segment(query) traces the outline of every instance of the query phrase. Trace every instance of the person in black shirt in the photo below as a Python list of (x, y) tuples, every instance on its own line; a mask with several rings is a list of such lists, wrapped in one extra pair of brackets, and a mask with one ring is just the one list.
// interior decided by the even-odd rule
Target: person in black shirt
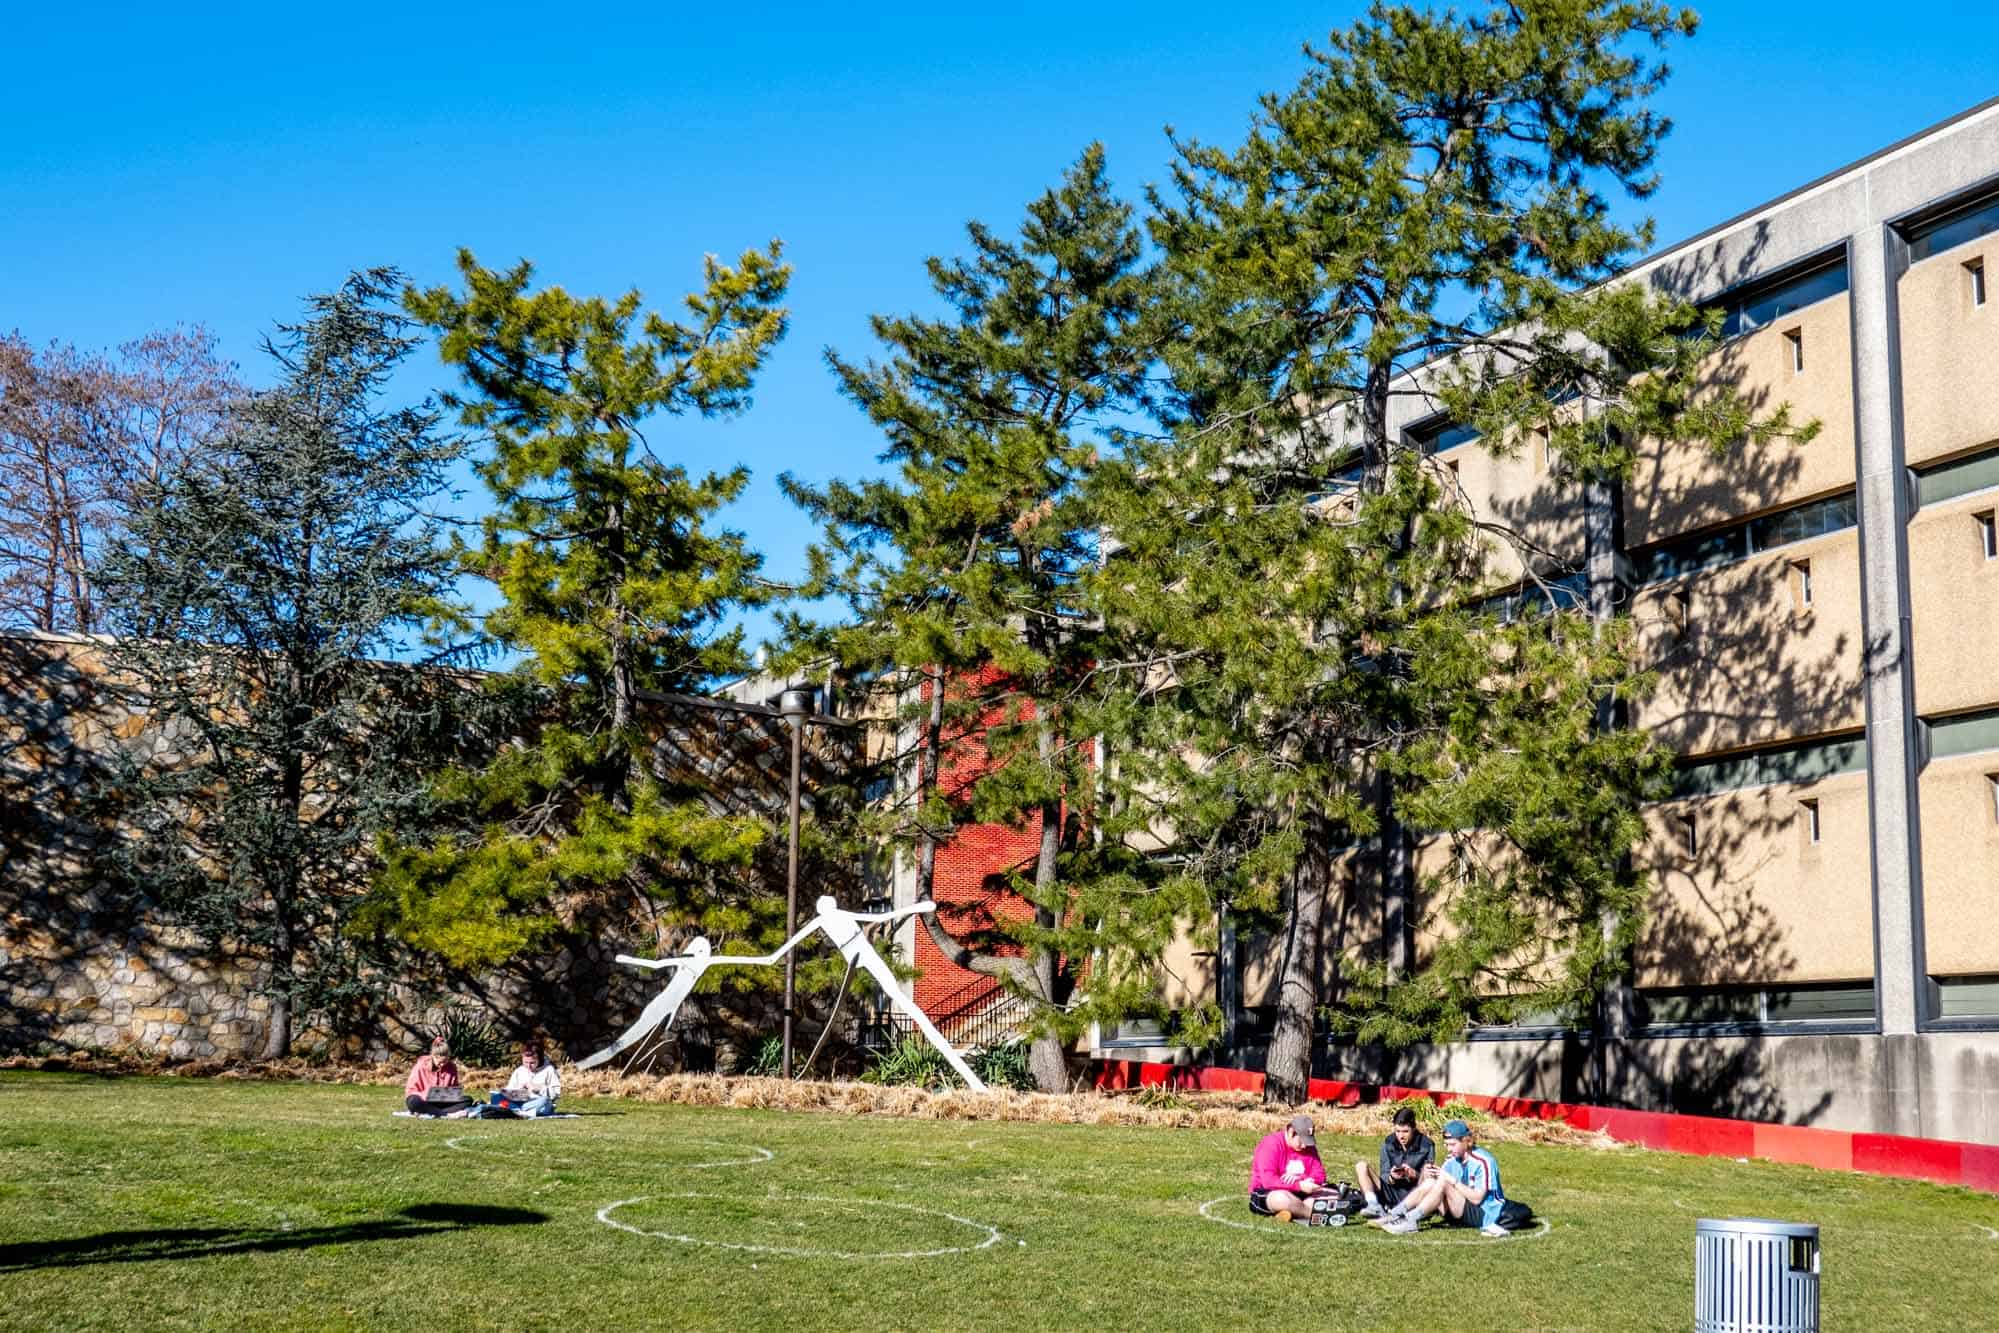
[(1392, 1130), (1381, 1147), (1378, 1170), (1363, 1160), (1355, 1164), (1355, 1178), (1366, 1198), (1360, 1216), (1371, 1219), (1381, 1217), (1387, 1209), (1397, 1204), (1420, 1183), (1423, 1168), (1433, 1160), (1433, 1143), (1418, 1130), (1414, 1111), (1402, 1106), (1393, 1115)]

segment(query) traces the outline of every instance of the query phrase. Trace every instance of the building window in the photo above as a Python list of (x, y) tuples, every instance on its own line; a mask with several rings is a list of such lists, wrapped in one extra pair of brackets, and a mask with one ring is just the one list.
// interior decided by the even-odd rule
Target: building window
[(1853, 736), (1787, 745), (1685, 764), (1675, 773), (1673, 793), (1676, 798), (1711, 795), (1727, 791), (1779, 783), (1809, 784), (1840, 774), (1865, 771), (1868, 763), (1865, 737)]
[(1915, 503), (1919, 506), (1933, 504), (1999, 485), (1999, 450), (1989, 450), (1916, 471)]
[(1814, 603), (1814, 592), (1811, 561), (1807, 559), (1789, 562), (1789, 581), (1795, 610), (1801, 613), (1810, 609)]
[(1822, 835), (1820, 805), (1818, 799), (1806, 799), (1799, 802), (1800, 816), (1808, 845), (1816, 845), (1820, 843)]
[(1768, 513), (1746, 521), (1674, 539), (1633, 553), (1634, 571), (1640, 584), (1654, 583), (1687, 574), (1719, 568), (1781, 546), (1853, 528), (1857, 519), (1857, 498), (1850, 492)]
[(1766, 326), (1804, 307), (1845, 292), (1848, 288), (1848, 272), (1843, 258), (1809, 270), (1746, 287), (1719, 297), (1709, 308), (1719, 308), (1723, 311), (1722, 338), (1731, 338)]
[(1932, 1015), (1941, 1019), (1979, 1019), (1999, 1016), (1999, 976), (1948, 976), (1931, 978)]
[(1675, 817), (1676, 835), (1682, 852), (1689, 860), (1699, 855), (1699, 830), (1697, 817), (1690, 812)]
[(1995, 823), (1999, 823), (1999, 772), (1989, 772), (1985, 774), (1988, 797), (1988, 806), (1993, 816)]
[(1784, 333), (1783, 337), (1785, 342), (1790, 363), (1793, 373), (1802, 373), (1804, 365), (1802, 330), (1797, 327)]
[(1970, 298), (1973, 307), (1983, 306), (1986, 302), (1986, 279), (1983, 257), (1965, 262), (1964, 267), (1967, 274)]
[(1479, 439), (1479, 432), (1473, 427), (1454, 423), (1441, 414), (1416, 423), (1406, 429), (1405, 438), (1424, 454), (1438, 453)]
[(1769, 988), (1734, 986), (1682, 987), (1637, 992), (1640, 1025), (1650, 1028), (1721, 1027), (1755, 1027), (1775, 1023), (1864, 1023), (1872, 1020), (1875, 1012), (1873, 984), (1851, 982)]
[(1921, 722), (1925, 759), (1934, 759), (1989, 750), (1999, 750), (1999, 710), (1988, 710)]
[(1672, 591), (1667, 600), (1667, 613), (1677, 638), (1684, 640), (1690, 636), (1692, 628), (1691, 608), (1692, 590), (1687, 587), (1680, 587)]
[(1915, 263), (1999, 230), (1999, 197), (1988, 195), (1955, 212), (1911, 228), (1909, 251), (1910, 262)]
[(1988, 510), (1973, 515), (1978, 528), (1980, 546), (1982, 557), (1988, 561), (1999, 557), (1999, 511)]

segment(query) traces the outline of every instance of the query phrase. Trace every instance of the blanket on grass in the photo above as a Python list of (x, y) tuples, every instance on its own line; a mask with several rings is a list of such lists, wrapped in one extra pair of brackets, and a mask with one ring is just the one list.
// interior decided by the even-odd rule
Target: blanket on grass
[(473, 1116), (471, 1109), (437, 1115), (426, 1115), (403, 1110), (391, 1111), (392, 1116), (400, 1118), (433, 1119), (509, 1119), (521, 1121), (536, 1120), (550, 1120), (580, 1118), (579, 1113), (566, 1113), (558, 1112), (547, 1116), (529, 1117), (515, 1115), (505, 1116)]

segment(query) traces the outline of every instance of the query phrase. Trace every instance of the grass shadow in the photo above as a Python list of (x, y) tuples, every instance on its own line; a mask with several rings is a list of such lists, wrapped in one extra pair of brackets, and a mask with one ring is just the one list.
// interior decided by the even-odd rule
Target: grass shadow
[(520, 1208), (454, 1203), (413, 1204), (389, 1219), (292, 1230), (228, 1228), (188, 1228), (165, 1230), (121, 1230), (59, 1240), (25, 1242), (0, 1245), (0, 1273), (95, 1264), (171, 1261), (247, 1253), (274, 1253), (326, 1245), (404, 1239), (472, 1228), (542, 1224), (552, 1219), (545, 1213)]

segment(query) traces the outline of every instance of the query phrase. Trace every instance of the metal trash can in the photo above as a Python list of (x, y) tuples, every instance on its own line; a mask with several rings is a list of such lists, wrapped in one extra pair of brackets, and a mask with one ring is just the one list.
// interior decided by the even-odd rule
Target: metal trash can
[(1752, 1218), (1696, 1220), (1695, 1333), (1818, 1333), (1820, 1326), (1820, 1246), (1818, 1226)]

